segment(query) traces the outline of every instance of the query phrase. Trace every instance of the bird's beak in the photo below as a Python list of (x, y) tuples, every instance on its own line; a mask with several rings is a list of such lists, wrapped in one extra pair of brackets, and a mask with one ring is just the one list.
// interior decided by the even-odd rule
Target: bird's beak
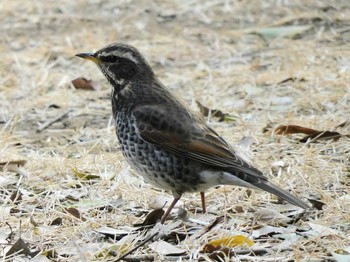
[(97, 64), (101, 61), (92, 53), (78, 53), (80, 54), (76, 54), (75, 56), (85, 59), (90, 60)]

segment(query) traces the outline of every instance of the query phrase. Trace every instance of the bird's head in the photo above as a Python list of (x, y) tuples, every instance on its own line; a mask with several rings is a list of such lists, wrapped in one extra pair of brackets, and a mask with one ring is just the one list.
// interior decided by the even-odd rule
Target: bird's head
[(75, 55), (77, 56), (92, 61), (97, 64), (100, 69), (112, 86), (121, 86), (125, 85), (131, 81), (136, 81), (140, 79), (145, 80), (143, 81), (151, 80), (154, 76), (153, 70), (151, 68), (144, 58), (137, 49), (129, 45), (120, 43), (113, 43), (101, 49), (94, 53), (80, 53)]

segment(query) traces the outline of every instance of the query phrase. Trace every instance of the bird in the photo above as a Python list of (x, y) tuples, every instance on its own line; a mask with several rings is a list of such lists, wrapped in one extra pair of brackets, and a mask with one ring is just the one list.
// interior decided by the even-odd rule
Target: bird
[(115, 121), (116, 132), (123, 156), (132, 168), (139, 174), (143, 176), (144, 180), (154, 186), (172, 192), (173, 200), (161, 219), (163, 225), (182, 194), (189, 192), (200, 192), (203, 213), (206, 213), (205, 191), (212, 187), (220, 185), (230, 185), (263, 190), (283, 199), (296, 206), (306, 209), (311, 208), (308, 204), (285, 190), (270, 182), (264, 174), (237, 154), (234, 148), (229, 144), (212, 128), (206, 123), (205, 119), (189, 109), (187, 105), (160, 81), (149, 64), (141, 53), (134, 47), (128, 44), (116, 42), (108, 45), (95, 52), (79, 53), (75, 56), (94, 62), (98, 67), (112, 87), (111, 96), (112, 113)]

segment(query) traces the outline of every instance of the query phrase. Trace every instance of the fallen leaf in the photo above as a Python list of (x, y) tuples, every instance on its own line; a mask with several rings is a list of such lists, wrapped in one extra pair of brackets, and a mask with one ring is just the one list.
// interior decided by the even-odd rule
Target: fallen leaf
[(27, 161), (25, 160), (9, 160), (11, 161), (1, 162), (0, 163), (0, 171), (2, 171), (6, 170), (10, 172), (13, 172), (25, 177), (29, 177), (29, 175), (28, 171), (24, 169), (24, 165), (25, 165)]
[(256, 33), (261, 35), (264, 37), (268, 38), (287, 37), (292, 38), (296, 36), (304, 33), (312, 28), (312, 26), (308, 25), (302, 25), (298, 26), (283, 26), (271, 27), (255, 29), (250, 29), (246, 30), (246, 33)]
[(230, 248), (226, 247), (218, 246), (216, 247), (212, 245), (208, 244), (206, 244), (203, 248), (202, 253), (207, 253), (209, 258), (214, 261), (226, 261), (225, 258), (229, 258), (233, 255), (233, 251)]
[(20, 238), (12, 245), (12, 246), (7, 252), (5, 256), (6, 257), (10, 256), (11, 255), (16, 253), (17, 254), (23, 254), (27, 256), (30, 256), (31, 254), (31, 252), (27, 244)]
[[(148, 199), (147, 203), (150, 209), (157, 209), (167, 207), (169, 207), (172, 201), (173, 201), (173, 197), (172, 196), (162, 195), (153, 195)], [(178, 206), (184, 205), (180, 198), (179, 202)]]
[(73, 170), (74, 175), (81, 179), (85, 180), (100, 179), (100, 176), (87, 173), (78, 171), (76, 168), (72, 167), (72, 172)]
[(102, 227), (96, 230), (96, 231), (105, 236), (112, 239), (118, 240), (129, 234), (130, 234), (131, 230), (126, 230), (116, 229), (108, 227)]
[(34, 219), (33, 215), (31, 215), (30, 218), (30, 222), (34, 227), (38, 227), (38, 225)]
[(221, 122), (231, 122), (236, 120), (235, 117), (227, 113), (223, 113), (221, 110), (215, 109), (210, 109), (201, 104), (199, 101), (196, 101), (202, 115), (206, 117), (210, 116), (211, 117), (218, 118), (218, 121)]
[(146, 217), (142, 223), (134, 224), (134, 226), (144, 226), (156, 224), (159, 220), (160, 221), (165, 212), (161, 207), (160, 209), (156, 209), (150, 212)]
[(102, 249), (100, 249), (98, 253), (94, 256), (99, 259), (94, 261), (98, 261), (102, 260), (104, 262), (107, 257), (115, 258), (111, 260), (115, 261), (119, 261), (119, 257), (117, 260), (115, 260), (116, 255), (123, 255), (127, 253), (130, 249), (130, 244), (124, 243), (120, 244), (112, 244), (110, 245), (104, 244)]
[(80, 77), (82, 78), (77, 78), (73, 80), (72, 79), (72, 84), (76, 89), (89, 90), (95, 90), (95, 91), (100, 89), (98, 83), (91, 80), (87, 80), (86, 78)]
[(5, 167), (6, 168), (9, 170), (10, 166), (23, 166), (25, 165), (27, 161), (25, 160), (9, 160), (11, 161), (1, 162), (0, 163), (0, 171), (3, 171)]
[(239, 151), (248, 152), (249, 152), (250, 147), (255, 141), (256, 143), (256, 139), (254, 137), (250, 136), (244, 136), (240, 141), (238, 145), (241, 150)]
[(291, 74), (290, 70), (280, 70), (277, 75), (274, 71), (267, 70), (266, 72), (264, 69), (264, 71), (260, 73), (257, 75), (256, 84), (260, 86), (272, 85), (276, 85), (282, 81), (289, 78), (293, 77), (292, 72)]
[[(196, 239), (200, 238), (200, 237), (209, 232), (219, 224), (223, 222), (224, 220), (224, 216), (219, 216), (214, 219), (209, 223), (205, 221), (205, 225), (206, 224), (202, 229), (198, 230), (200, 231), (196, 230), (195, 232), (191, 237), (191, 238)], [(192, 219), (188, 219), (192, 221), (194, 220)], [(199, 223), (202, 224), (204, 223)]]
[(2, 221), (5, 222), (3, 221), (8, 221), (7, 219), (10, 217), (12, 208), (11, 206), (1, 205), (0, 206), (0, 216)]
[(72, 207), (78, 208), (81, 210), (88, 210), (94, 208), (100, 208), (109, 206), (109, 202), (108, 204), (107, 200), (95, 199), (94, 199), (83, 199), (79, 201), (73, 204), (72, 203)]
[(22, 195), (21, 191), (17, 190), (15, 192), (14, 191), (10, 197), (10, 199), (13, 203), (17, 204), (21, 202), (22, 200)]
[(321, 131), (309, 128), (296, 125), (280, 125), (275, 129), (275, 133), (279, 135), (295, 134), (298, 133), (306, 134), (309, 135), (299, 140), (301, 142), (306, 142), (309, 140), (315, 141), (319, 139), (334, 139), (335, 141), (339, 139), (342, 135), (338, 132), (334, 131)]
[(48, 249), (50, 250), (46, 250), (42, 252), (42, 256), (43, 255), (50, 259), (53, 259), (57, 257), (57, 254), (55, 250), (53, 249)]
[(234, 210), (238, 213), (243, 213), (244, 211), (244, 209), (242, 205), (236, 205), (234, 208)]
[(303, 138), (298, 141), (305, 143), (309, 140), (315, 141), (321, 139), (334, 139), (332, 140), (336, 141), (343, 136), (339, 133), (335, 131), (320, 131), (318, 134), (310, 135)]
[(290, 248), (292, 244), (293, 245), (298, 243), (298, 242), (302, 237), (302, 236), (293, 232), (289, 232), (291, 233), (277, 234), (276, 235), (275, 233), (274, 238), (283, 239), (284, 241), (280, 245), (281, 248)]
[(338, 125), (336, 128), (343, 128), (349, 126), (350, 126), (350, 120), (346, 120), (348, 121), (345, 121)]
[(323, 210), (323, 206), (326, 204), (322, 202), (317, 200), (312, 199), (308, 199), (309, 201), (315, 209), (319, 210)]
[(251, 235), (254, 239), (259, 238), (263, 236), (268, 236), (278, 234), (287, 234), (291, 233), (295, 231), (295, 227), (294, 229), (282, 227), (278, 227), (266, 225), (265, 225), (260, 228), (256, 229), (254, 229), (251, 234)]
[(278, 83), (279, 85), (284, 83), (291, 82), (295, 82), (297, 81), (302, 82), (306, 81), (305, 78), (290, 77), (288, 78), (287, 78), (283, 80), (282, 80)]
[(184, 249), (179, 248), (166, 242), (162, 240), (159, 240), (159, 241), (151, 243), (149, 246), (153, 251), (157, 253), (165, 256), (170, 255), (174, 256), (178, 256), (186, 253), (186, 250)]
[(275, 133), (279, 135), (283, 135), (299, 133), (307, 134), (312, 135), (320, 132), (320, 131), (313, 129), (300, 126), (296, 125), (280, 125), (275, 129)]
[(57, 218), (50, 222), (49, 225), (50, 226), (57, 226), (62, 225), (63, 220), (62, 219), (61, 217), (57, 217)]
[(349, 262), (350, 260), (350, 246), (346, 247), (345, 248), (332, 251), (331, 252), (332, 255), (337, 262)]
[(254, 243), (254, 241), (250, 240), (247, 236), (241, 235), (235, 235), (233, 236), (227, 237), (210, 241), (208, 244), (214, 246), (214, 247), (223, 246), (229, 247), (244, 246), (252, 246)]
[(316, 232), (319, 237), (323, 237), (332, 235), (341, 236), (343, 235), (343, 232), (333, 229), (332, 228), (321, 225), (308, 222), (308, 224), (312, 229), (315, 233)]
[(178, 209), (178, 213), (177, 218), (183, 221), (188, 221), (189, 218), (187, 210), (183, 209), (185, 208), (179, 207)]
[[(345, 205), (350, 204), (350, 194), (346, 194), (346, 195), (341, 196), (337, 199), (340, 201), (341, 201), (342, 205)], [(0, 213), (1, 215), (1, 211)]]
[(261, 208), (254, 213), (254, 218), (258, 221), (266, 223), (271, 223), (285, 225), (289, 223), (292, 219), (271, 208)]
[(50, 104), (48, 107), (48, 108), (52, 108), (57, 109), (61, 108), (61, 106), (53, 103), (54, 104)]
[(272, 105), (285, 105), (293, 103), (294, 99), (292, 97), (288, 96), (281, 96), (283, 97), (275, 96), (271, 96), (270, 99)]
[(265, 90), (261, 87), (259, 87), (255, 85), (244, 85), (243, 87), (242, 85), (242, 89), (246, 92), (248, 96), (256, 96), (262, 93)]
[(80, 214), (79, 210), (75, 209), (77, 208), (69, 207), (71, 208), (67, 208), (65, 209), (67, 213), (68, 213), (77, 218), (83, 220), (81, 221), (86, 221), (86, 219)]

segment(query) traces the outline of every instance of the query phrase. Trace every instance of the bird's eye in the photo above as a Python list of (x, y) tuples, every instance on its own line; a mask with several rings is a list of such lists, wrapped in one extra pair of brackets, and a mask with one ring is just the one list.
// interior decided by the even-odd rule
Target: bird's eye
[(108, 56), (104, 56), (99, 58), (102, 62), (113, 63), (114, 63), (118, 62), (119, 58), (119, 57), (112, 55)]

